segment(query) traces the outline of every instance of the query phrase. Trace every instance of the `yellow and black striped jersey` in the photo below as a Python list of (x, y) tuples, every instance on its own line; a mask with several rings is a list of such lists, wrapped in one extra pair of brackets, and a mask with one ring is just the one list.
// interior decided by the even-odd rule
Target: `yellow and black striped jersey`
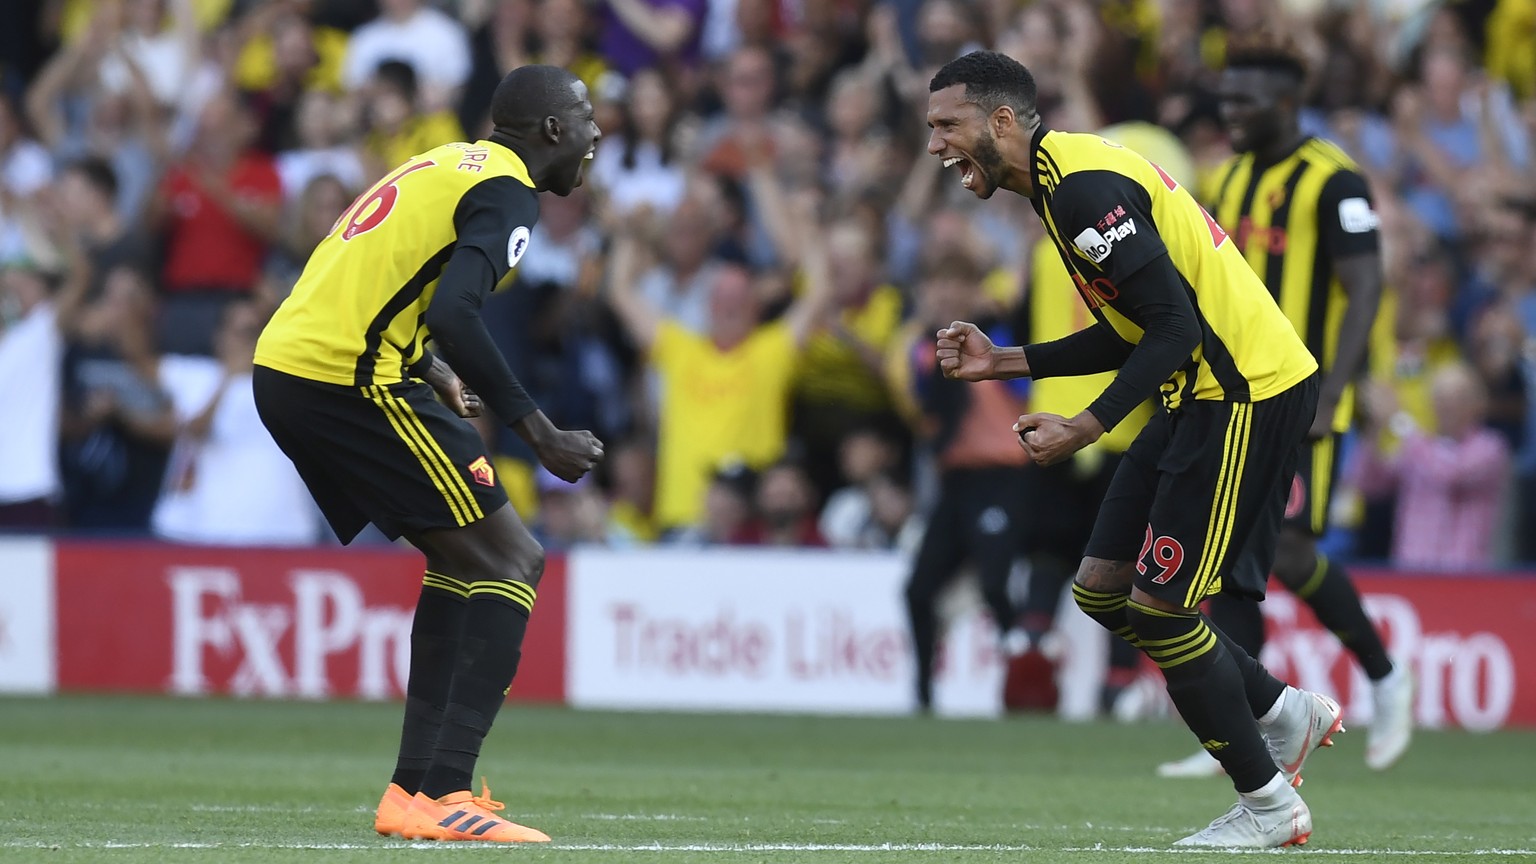
[(536, 193), (525, 164), (509, 148), (483, 139), (475, 143), (450, 143), (413, 157), (357, 198), (340, 216), (328, 236), (316, 247), (293, 291), (266, 326), (258, 342), (255, 359), (258, 364), (311, 380), (358, 387), (401, 382), (410, 366), (423, 357), (427, 335), (423, 322), (444, 267), (455, 249), (469, 247), (483, 252), (500, 284), (526, 251), (539, 213)]
[[(1030, 279), (1026, 297), (1028, 326), (1027, 341), (1033, 343), (1057, 339), (1095, 324), (1088, 310), (1073, 294), (1073, 281), (1055, 251), (1051, 239), (1042, 236), (1035, 246), (1030, 259)], [(1028, 397), (1029, 410), (1071, 417), (1085, 409), (1110, 383), (1114, 373), (1105, 372), (1091, 375), (1051, 377), (1032, 381)], [(1110, 453), (1123, 453), (1140, 432), (1153, 412), (1154, 402), (1149, 399), (1135, 409), (1095, 443)]]
[(1166, 254), (1181, 283), (1167, 290), (1183, 290), (1199, 324), (1199, 344), (1161, 388), (1165, 408), (1175, 410), (1187, 400), (1254, 402), (1276, 396), (1315, 373), (1317, 364), (1263, 285), (1226, 234), (1187, 191), (1154, 164), (1133, 151), (1095, 135), (1049, 131), (1041, 127), (1033, 138), (1032, 161), (1035, 197), (1031, 199), (1092, 316), (1132, 347), (1142, 342), (1143, 330), (1129, 315), (1145, 298), (1131, 294), (1146, 289), (1128, 285), (1129, 277)]
[[(1226, 162), (1217, 173), (1215, 211), (1218, 221), (1232, 232), (1238, 249), (1260, 277), (1315, 358), (1325, 370), (1333, 366), (1348, 296), (1335, 271), (1335, 261), (1352, 255), (1373, 254), (1379, 250), (1378, 221), (1365, 180), (1354, 162), (1333, 143), (1309, 137), (1286, 157), (1270, 165), (1257, 165), (1253, 154), (1242, 154)], [(1343, 392), (1335, 418), (1335, 431), (1348, 430), (1354, 405), (1352, 384)]]

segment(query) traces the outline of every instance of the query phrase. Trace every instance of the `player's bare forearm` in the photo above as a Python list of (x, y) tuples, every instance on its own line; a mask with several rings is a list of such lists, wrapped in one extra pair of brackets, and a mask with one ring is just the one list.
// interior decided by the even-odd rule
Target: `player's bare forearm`
[(1380, 257), (1373, 253), (1340, 259), (1335, 264), (1335, 270), (1345, 290), (1345, 309), (1341, 322), (1339, 339), (1331, 366), (1324, 373), (1319, 402), (1335, 407), (1347, 386), (1362, 374), (1371, 332), (1378, 314), (1383, 286)]
[(536, 409), (515, 423), (511, 427), (522, 440), (536, 450), (552, 441), (560, 430), (549, 419), (540, 409)]

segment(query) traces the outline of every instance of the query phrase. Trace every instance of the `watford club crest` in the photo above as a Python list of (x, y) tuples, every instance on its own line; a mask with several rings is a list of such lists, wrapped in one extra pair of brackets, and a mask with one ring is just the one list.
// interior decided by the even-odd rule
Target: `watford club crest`
[(478, 484), (490, 487), (495, 487), (495, 470), (486, 457), (482, 456), (469, 465), (468, 469), (474, 480)]

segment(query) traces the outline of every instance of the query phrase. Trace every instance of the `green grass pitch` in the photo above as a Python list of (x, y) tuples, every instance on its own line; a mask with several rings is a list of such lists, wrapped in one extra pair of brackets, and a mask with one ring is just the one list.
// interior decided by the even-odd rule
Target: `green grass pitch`
[[(544, 862), (811, 862), (1187, 862), (1193, 853), (1168, 851), (1168, 844), (1226, 810), (1233, 796), (1225, 780), (1163, 781), (1152, 775), (1155, 762), (1188, 752), (1190, 736), (1172, 725), (1063, 724), (1047, 719), (976, 721), (600, 713), (513, 706), (503, 712), (480, 763), (511, 815), (554, 836), (550, 846), (485, 847), (468, 844), (412, 844), (373, 835), (370, 812), (391, 770), (399, 708), (394, 704), (256, 702), (146, 698), (0, 699), (0, 861), (122, 864), (200, 862), (357, 862), (518, 860)], [(1353, 862), (1536, 861), (1536, 733), (1422, 733), (1404, 761), (1388, 774), (1372, 774), (1362, 764), (1364, 732), (1356, 732), (1310, 762), (1303, 791), (1314, 811), (1317, 832), (1308, 848), (1274, 853)]]

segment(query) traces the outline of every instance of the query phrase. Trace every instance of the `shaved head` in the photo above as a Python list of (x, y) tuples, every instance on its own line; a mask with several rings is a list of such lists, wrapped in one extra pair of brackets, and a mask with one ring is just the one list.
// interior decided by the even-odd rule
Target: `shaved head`
[(538, 126), (546, 117), (567, 115), (586, 99), (585, 88), (573, 86), (581, 83), (579, 78), (563, 68), (547, 65), (527, 65), (515, 69), (502, 80), (494, 91), (491, 107), (491, 118), (494, 126), (506, 129), (525, 129)]
[(534, 64), (513, 69), (499, 84), (492, 97), (491, 116), (493, 127), (491, 140), (508, 146), (523, 160), (538, 190), (566, 196), (581, 183), (582, 166), (592, 155), (602, 131), (597, 127), (586, 84), (579, 78), (561, 67)]

